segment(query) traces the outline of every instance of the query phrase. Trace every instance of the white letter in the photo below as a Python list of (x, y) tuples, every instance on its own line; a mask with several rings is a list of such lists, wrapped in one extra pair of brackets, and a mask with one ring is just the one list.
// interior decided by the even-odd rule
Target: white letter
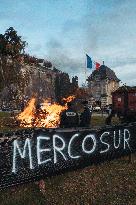
[(71, 155), (71, 151), (70, 147), (71, 149), (71, 144), (74, 139), (79, 136), (79, 134), (75, 134), (75, 136), (74, 134), (70, 140), (68, 147), (68, 153), (71, 158), (75, 159), (81, 157), (79, 156), (73, 156)]
[(120, 144), (120, 139), (121, 131), (119, 129), (119, 141), (117, 147), (116, 144), (116, 131), (114, 131), (114, 147), (115, 149), (119, 148)]
[(41, 156), (41, 152), (47, 152), (52, 150), (50, 148), (44, 149), (40, 149), (40, 144), (41, 140), (47, 140), (51, 139), (48, 137), (44, 137), (40, 136), (38, 137), (37, 138), (37, 154), (38, 164), (43, 164), (49, 161), (51, 161), (51, 159), (46, 159), (48, 160), (41, 161), (41, 157), (39, 156)]
[[(53, 142), (54, 156), (54, 163), (57, 163), (57, 156), (56, 151), (60, 153), (63, 157), (65, 159), (66, 161), (66, 159), (65, 155), (61, 152), (65, 147), (65, 143), (63, 139), (57, 135), (53, 135)], [(63, 144), (62, 147), (57, 147), (56, 144), (56, 138), (60, 139)]]
[[(128, 129), (124, 129), (124, 149), (126, 149), (126, 143), (127, 143), (129, 149), (131, 150), (128, 142), (130, 138), (130, 133)], [(126, 133), (128, 133), (128, 138), (126, 138)], [(127, 142), (125, 143), (125, 142)]]
[(13, 160), (13, 165), (12, 172), (14, 172), (15, 174), (16, 170), (16, 151), (17, 149), (19, 153), (22, 159), (23, 158), (24, 160), (26, 153), (26, 148), (28, 144), (29, 157), (30, 163), (30, 169), (33, 169), (32, 161), (31, 148), (30, 140), (28, 137), (25, 141), (25, 144), (23, 149), (23, 153), (21, 153), (21, 151), (17, 142), (17, 140), (14, 140), (13, 144), (14, 144)]
[(108, 151), (110, 146), (108, 146), (110, 145), (102, 140), (102, 139), (104, 135), (109, 135), (111, 133), (107, 132), (105, 132), (101, 135), (100, 140), (103, 144), (107, 145), (107, 149), (100, 151), (100, 153), (103, 153)]
[[(96, 139), (94, 135), (90, 134), (88, 135), (84, 138), (84, 139), (82, 143), (82, 147), (83, 151), (84, 152), (88, 154), (89, 154), (93, 153), (96, 147)], [(85, 149), (85, 141), (88, 139), (86, 138), (91, 138), (93, 141), (93, 148), (90, 150), (89, 151)]]

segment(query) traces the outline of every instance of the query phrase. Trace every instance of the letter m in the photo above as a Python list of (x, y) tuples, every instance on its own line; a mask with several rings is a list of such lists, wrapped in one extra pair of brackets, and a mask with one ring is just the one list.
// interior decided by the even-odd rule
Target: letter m
[(29, 160), (30, 162), (30, 169), (33, 169), (32, 161), (31, 148), (30, 140), (28, 137), (25, 141), (24, 147), (23, 150), (21, 149), (20, 148), (17, 140), (14, 140), (13, 144), (14, 148), (13, 153), (13, 163), (12, 172), (16, 173), (16, 166), (17, 152), (18, 150), (18, 152), (20, 156), (20, 157), (24, 159), (26, 155), (26, 151), (28, 147)]

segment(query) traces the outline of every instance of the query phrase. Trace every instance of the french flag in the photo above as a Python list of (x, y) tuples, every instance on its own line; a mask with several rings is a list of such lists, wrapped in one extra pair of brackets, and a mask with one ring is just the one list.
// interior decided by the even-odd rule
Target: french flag
[(92, 62), (92, 58), (88, 55), (86, 53), (86, 67), (90, 69), (94, 69), (93, 68), (96, 70), (100, 70), (99, 69), (101, 65), (100, 63), (93, 61)]
[(86, 67), (90, 69), (94, 68), (93, 67), (93, 62), (90, 56), (86, 54)]
[(97, 62), (95, 62), (95, 69), (98, 70), (99, 70), (100, 66), (102, 65)]

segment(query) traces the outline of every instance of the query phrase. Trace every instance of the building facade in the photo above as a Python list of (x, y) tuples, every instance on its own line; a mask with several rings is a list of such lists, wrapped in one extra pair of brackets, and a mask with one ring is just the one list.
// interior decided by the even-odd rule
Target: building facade
[(94, 104), (94, 102), (99, 105), (103, 107), (107, 105), (112, 104), (112, 92), (118, 89), (119, 87), (119, 81), (120, 81), (117, 77), (113, 70), (112, 70), (106, 66), (105, 65), (101, 65), (99, 69), (92, 72), (92, 74), (88, 77), (87, 82), (88, 80), (88, 87), (91, 98), (91, 100)]
[(55, 92), (54, 85), (56, 74), (50, 69), (45, 69), (41, 67), (33, 66), (29, 66), (25, 65), (24, 68), (24, 73), (27, 69), (28, 75), (28, 82), (26, 88), (25, 86), (24, 94), (27, 96), (32, 96), (36, 94), (37, 94), (38, 98), (43, 99), (51, 99), (51, 101), (55, 101)]

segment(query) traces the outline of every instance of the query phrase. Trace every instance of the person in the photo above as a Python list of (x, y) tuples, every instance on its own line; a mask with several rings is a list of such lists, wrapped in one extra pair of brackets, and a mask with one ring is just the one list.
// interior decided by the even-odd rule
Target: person
[(112, 117), (114, 116), (114, 112), (113, 107), (114, 106), (110, 105), (109, 106), (108, 112), (109, 110), (108, 115), (108, 116), (105, 121), (106, 126), (107, 125), (111, 125)]
[(60, 123), (60, 127), (63, 128), (67, 128), (78, 127), (79, 123), (79, 119), (78, 114), (72, 107), (72, 103), (70, 102), (69, 102), (67, 104), (68, 109), (64, 110), (61, 114)]
[(25, 104), (23, 100), (22, 100), (20, 104), (21, 113), (22, 111), (23, 113), (25, 106)]
[(88, 105), (88, 101), (83, 101), (82, 103), (84, 107), (84, 111), (81, 113), (80, 120), (80, 127), (90, 127), (92, 112), (93, 111), (89, 109)]

